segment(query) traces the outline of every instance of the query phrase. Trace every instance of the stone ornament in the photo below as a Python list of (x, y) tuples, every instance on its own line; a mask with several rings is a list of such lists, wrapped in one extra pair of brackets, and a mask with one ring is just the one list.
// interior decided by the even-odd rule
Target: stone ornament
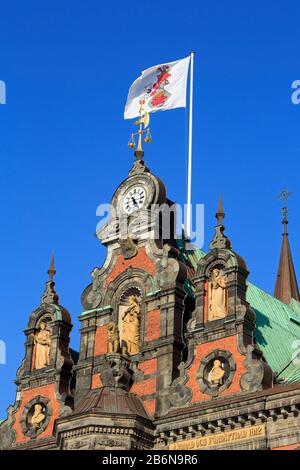
[(201, 360), (200, 366), (196, 376), (201, 391), (206, 394), (217, 396), (223, 391), (231, 385), (235, 373), (236, 367), (232, 354), (229, 351), (216, 349), (207, 356)]
[(120, 348), (120, 344), (119, 331), (118, 326), (113, 322), (109, 322), (107, 326), (108, 349), (109, 354), (110, 353), (118, 353)]
[(120, 246), (121, 252), (125, 260), (126, 259), (130, 259), (137, 255), (138, 250), (135, 242), (132, 238), (128, 236), (126, 239), (120, 239)]
[(178, 367), (180, 374), (178, 378), (173, 381), (170, 387), (169, 398), (171, 404), (175, 407), (179, 407), (187, 405), (191, 401), (192, 397), (192, 392), (191, 388), (186, 386), (186, 384), (188, 381), (188, 376), (186, 370), (187, 365), (182, 361)]
[(221, 270), (218, 268), (214, 268), (212, 271), (209, 283), (208, 284), (208, 320), (210, 321), (220, 319), (225, 317), (227, 313), (226, 287), (227, 280), (226, 276), (221, 274)]
[(39, 330), (34, 336), (34, 341), (36, 350), (35, 351), (35, 369), (41, 369), (46, 367), (50, 365), (50, 357), (51, 339), (52, 333), (47, 328), (47, 324), (41, 321)]
[(36, 396), (36, 397), (26, 404), (26, 405), (20, 419), (21, 428), (24, 435), (32, 438), (33, 439), (43, 432), (44, 432), (48, 425), (52, 414), (52, 410), (49, 398), (41, 396)]
[(100, 365), (99, 369), (101, 380), (104, 387), (110, 387), (121, 388), (125, 390), (125, 391), (129, 391), (132, 385), (133, 381), (132, 377), (134, 373), (130, 359), (126, 356), (122, 356), (121, 354), (108, 354), (105, 358), (104, 363)]
[(139, 353), (140, 349), (140, 321), (141, 309), (137, 295), (130, 295), (128, 298), (129, 305), (124, 312), (122, 316), (122, 353), (130, 356)]
[(101, 292), (102, 288), (102, 284), (100, 274), (100, 270), (99, 268), (95, 268), (92, 272), (91, 277), (92, 275), (93, 282), (91, 286), (91, 288), (88, 294), (87, 295), (87, 301), (90, 307), (95, 308), (99, 307), (100, 303), (101, 305), (102, 297)]

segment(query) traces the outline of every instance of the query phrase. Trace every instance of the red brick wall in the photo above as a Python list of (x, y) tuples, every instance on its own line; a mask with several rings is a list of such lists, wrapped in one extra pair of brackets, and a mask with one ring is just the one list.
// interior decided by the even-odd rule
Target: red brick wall
[(131, 392), (136, 394), (141, 397), (144, 395), (152, 394), (156, 393), (156, 378), (150, 378), (134, 384), (133, 385), (130, 391)]
[(33, 389), (24, 390), (22, 393), (22, 402), (20, 407), (17, 411), (15, 415), (15, 422), (13, 426), (16, 432), (16, 443), (23, 443), (31, 440), (31, 437), (24, 436), (20, 422), (20, 419), (25, 408), (26, 404), (39, 395), (49, 398), (51, 403), (52, 413), (49, 423), (45, 431), (38, 435), (36, 439), (42, 439), (46, 437), (52, 436), (53, 432), (54, 421), (58, 418), (59, 414), (59, 409), (60, 405), (55, 397), (55, 384), (51, 384), (44, 386)]
[[(143, 399), (143, 396), (156, 393), (157, 380), (155, 376), (154, 378), (146, 379), (133, 385), (130, 392), (134, 393)], [(152, 358), (154, 359), (147, 360), (139, 364), (138, 366), (144, 373), (144, 375), (157, 374), (157, 358)], [(149, 415), (152, 416), (154, 415), (156, 404), (156, 399), (149, 399), (143, 401), (145, 407)]]
[(192, 399), (192, 403), (204, 400), (211, 400), (211, 395), (203, 394), (200, 390), (199, 385), (196, 379), (196, 376), (199, 369), (201, 360), (216, 349), (221, 349), (229, 351), (232, 353), (236, 366), (236, 370), (231, 385), (219, 395), (224, 396), (240, 391), (240, 377), (247, 371), (243, 364), (245, 357), (238, 351), (237, 342), (237, 336), (232, 336), (203, 344), (198, 344), (195, 349), (195, 356), (194, 361), (189, 370), (187, 371), (189, 379), (186, 386), (191, 388), (193, 393)]
[(102, 326), (97, 328), (96, 331), (95, 337), (94, 352), (94, 356), (102, 355), (107, 353), (108, 351), (107, 327), (107, 325), (104, 325)]
[(156, 400), (154, 399), (150, 399), (152, 400), (145, 400), (143, 403), (147, 412), (149, 416), (153, 416), (155, 412), (156, 406)]
[(160, 336), (160, 310), (152, 310), (154, 311), (149, 311), (147, 314), (146, 329), (146, 333), (145, 338), (146, 342), (148, 342), (159, 338)]
[(121, 255), (118, 256), (113, 270), (106, 280), (107, 287), (117, 276), (125, 271), (129, 267), (142, 269), (152, 275), (155, 275), (156, 271), (156, 267), (154, 261), (149, 258), (144, 247), (141, 247), (138, 252), (136, 256), (132, 258), (127, 260)]

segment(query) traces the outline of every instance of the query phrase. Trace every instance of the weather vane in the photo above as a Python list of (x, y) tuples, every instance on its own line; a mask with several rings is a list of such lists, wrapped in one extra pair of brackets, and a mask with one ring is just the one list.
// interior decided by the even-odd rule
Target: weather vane
[(134, 153), (137, 159), (142, 159), (144, 152), (142, 146), (142, 138), (144, 133), (145, 135), (144, 142), (150, 143), (152, 140), (150, 129), (148, 126), (149, 125), (150, 117), (149, 113), (145, 111), (144, 105), (146, 100), (140, 100), (140, 116), (138, 120), (134, 124), (140, 127), (137, 132), (131, 134), (130, 141), (129, 139), (128, 146), (134, 149), (136, 146), (135, 137), (138, 136), (138, 144), (136, 149)]
[(283, 189), (279, 195), (279, 199), (283, 202), (283, 209), (282, 207), (283, 213), (283, 223), (286, 224), (287, 222), (287, 199), (293, 194), (286, 189), (284, 189), (284, 191)]

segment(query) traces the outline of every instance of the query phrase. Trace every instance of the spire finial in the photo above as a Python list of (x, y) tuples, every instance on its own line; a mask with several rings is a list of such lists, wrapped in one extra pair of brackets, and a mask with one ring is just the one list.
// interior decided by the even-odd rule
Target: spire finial
[(218, 224), (215, 228), (216, 233), (210, 245), (210, 249), (216, 249), (214, 248), (221, 249), (225, 248), (227, 249), (231, 249), (231, 243), (230, 241), (224, 234), (225, 227), (223, 225), (223, 220), (225, 216), (225, 214), (223, 208), (222, 194), (221, 194), (219, 199), (218, 208), (216, 215), (216, 217)]
[(59, 301), (59, 298), (55, 290), (55, 283), (53, 280), (53, 278), (56, 273), (56, 271), (54, 263), (54, 252), (52, 255), (51, 262), (49, 268), (47, 272), (49, 276), (49, 281), (46, 282), (46, 287), (43, 295), (41, 300), (41, 304), (54, 304), (58, 305)]
[(219, 226), (223, 225), (223, 220), (225, 216), (225, 214), (223, 210), (222, 193), (220, 193), (219, 201), (218, 206), (218, 210), (216, 214), (216, 218)]
[(293, 194), (286, 189), (285, 189), (283, 190), (282, 190), (279, 196), (279, 199), (282, 201), (283, 205), (282, 210), (283, 216), (282, 223), (284, 226), (284, 235), (287, 235), (287, 226), (288, 222), (287, 215), (288, 211), (287, 206), (287, 199)]
[(53, 282), (53, 278), (56, 273), (56, 270), (54, 264), (54, 259), (55, 257), (54, 252), (53, 252), (51, 260), (50, 266), (47, 272), (49, 276), (50, 281)]

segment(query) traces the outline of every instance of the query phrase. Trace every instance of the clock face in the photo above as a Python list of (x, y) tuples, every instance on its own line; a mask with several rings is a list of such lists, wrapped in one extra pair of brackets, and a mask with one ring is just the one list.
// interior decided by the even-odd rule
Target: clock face
[(135, 186), (128, 190), (125, 194), (123, 200), (123, 210), (128, 214), (130, 214), (139, 209), (143, 206), (146, 200), (146, 193), (145, 189), (141, 186)]

